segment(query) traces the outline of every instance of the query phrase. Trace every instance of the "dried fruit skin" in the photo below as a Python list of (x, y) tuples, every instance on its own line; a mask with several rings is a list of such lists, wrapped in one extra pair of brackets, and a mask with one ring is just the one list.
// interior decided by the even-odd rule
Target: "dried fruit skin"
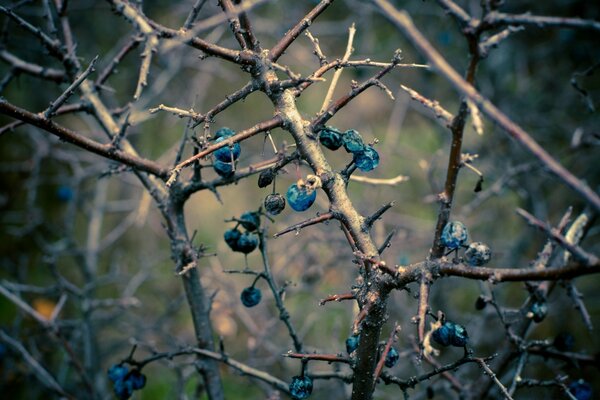
[(442, 245), (447, 248), (452, 249), (457, 249), (462, 246), (467, 242), (468, 238), (468, 231), (466, 227), (462, 222), (458, 221), (452, 221), (447, 223), (442, 232), (440, 240)]
[(274, 193), (276, 194), (271, 194), (266, 197), (264, 201), (264, 205), (265, 209), (269, 214), (273, 215), (277, 215), (282, 212), (286, 205), (286, 201), (284, 197), (278, 193)]
[(378, 152), (374, 148), (370, 146), (366, 146), (363, 151), (354, 153), (354, 161), (358, 169), (364, 172), (368, 172), (376, 168), (379, 164), (380, 159)]
[(306, 187), (300, 187), (296, 184), (292, 184), (288, 189), (286, 193), (287, 200), (290, 205), (294, 210), (299, 212), (307, 210), (313, 204), (316, 199), (316, 190), (308, 191)]
[(468, 248), (465, 252), (465, 259), (468, 265), (475, 266), (481, 266), (485, 264), (490, 261), (492, 255), (489, 246), (484, 243), (480, 242), (474, 242), (469, 244)]

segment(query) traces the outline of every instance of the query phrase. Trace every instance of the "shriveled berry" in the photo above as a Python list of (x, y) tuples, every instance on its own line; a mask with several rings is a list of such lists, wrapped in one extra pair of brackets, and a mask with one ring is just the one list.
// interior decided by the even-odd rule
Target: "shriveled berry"
[(294, 376), (289, 386), (289, 390), (292, 397), (299, 400), (305, 399), (309, 397), (312, 392), (313, 388), (313, 384), (312, 379), (307, 376)]
[(452, 249), (457, 249), (462, 246), (467, 242), (468, 238), (468, 232), (466, 226), (462, 222), (458, 221), (452, 221), (447, 223), (442, 232), (440, 240), (442, 245), (447, 248)]
[(258, 183), (258, 187), (263, 188), (269, 186), (273, 181), (276, 175), (276, 174), (272, 169), (268, 169), (263, 171), (259, 174)]
[(253, 287), (248, 287), (244, 289), (241, 293), (240, 298), (243, 305), (249, 308), (255, 306), (260, 303), (262, 296), (261, 290), (257, 288)]
[(132, 396), (133, 392), (133, 386), (132, 382), (128, 379), (120, 379), (115, 381), (113, 385), (113, 390), (115, 394), (119, 400), (127, 400)]
[(236, 247), (233, 251), (241, 252), (245, 254), (248, 254), (256, 249), (258, 245), (258, 238), (254, 234), (247, 232), (243, 232), (237, 242)]
[(115, 364), (110, 367), (107, 372), (108, 378), (113, 382), (117, 382), (115, 381), (121, 380), (126, 376), (129, 371), (127, 367), (123, 365), (117, 364)]
[(553, 344), (556, 349), (560, 351), (568, 352), (573, 350), (575, 342), (575, 339), (572, 334), (565, 332), (560, 332), (554, 339)]
[(489, 247), (487, 244), (480, 242), (474, 242), (470, 244), (465, 252), (465, 259), (467, 264), (471, 266), (481, 266), (485, 264), (490, 261), (492, 255)]
[(213, 163), (213, 168), (217, 174), (225, 178), (230, 177), (234, 174), (234, 168), (233, 164), (215, 159)]
[(134, 390), (138, 390), (142, 389), (145, 385), (147, 380), (145, 374), (141, 373), (138, 369), (133, 369), (127, 378), (131, 383), (132, 387)]
[(478, 310), (482, 310), (486, 307), (487, 303), (487, 302), (483, 296), (478, 296), (475, 303), (475, 308)]
[[(227, 146), (220, 148), (213, 153), (214, 157), (220, 161), (226, 162), (231, 162), (238, 159), (241, 153), (241, 147), (239, 143), (235, 143), (231, 146)], [(219, 143), (227, 139), (225, 137), (221, 137), (216, 140), (216, 143)]]
[(399, 354), (395, 348), (391, 347), (386, 355), (385, 362), (384, 362), (386, 367), (391, 368), (396, 365), (396, 364), (399, 359)]
[(363, 151), (358, 152), (354, 153), (354, 161), (358, 169), (362, 171), (367, 172), (372, 170), (376, 168), (379, 164), (379, 155), (377, 151), (373, 147), (369, 146), (365, 146)]
[(286, 202), (285, 198), (278, 193), (274, 193), (276, 194), (271, 194), (266, 197), (264, 201), (264, 205), (265, 209), (269, 214), (274, 215), (278, 215), (285, 208)]
[(548, 310), (546, 302), (540, 301), (535, 301), (531, 306), (528, 316), (533, 319), (534, 322), (538, 323), (544, 320), (547, 314)]
[(296, 211), (304, 211), (308, 209), (313, 204), (316, 199), (317, 194), (315, 190), (310, 190), (303, 186), (299, 186), (296, 184), (292, 184), (288, 189), (286, 193), (287, 200), (291, 207)]
[(443, 346), (447, 346), (452, 345), (452, 346), (461, 347), (465, 346), (468, 340), (468, 335), (466, 329), (461, 325), (448, 321), (447, 320), (444, 324), (432, 332), (432, 339), (439, 344)]
[(223, 127), (216, 131), (214, 135), (214, 139), (224, 138), (228, 138), (234, 135), (235, 133), (234, 131), (227, 127)]
[(224, 234), (224, 239), (227, 244), (232, 250), (236, 251), (238, 244), (238, 242), (242, 234), (238, 229), (228, 229)]
[(582, 379), (580, 379), (571, 383), (568, 387), (570, 393), (578, 400), (592, 400), (592, 387), (589, 383)]
[(327, 148), (334, 151), (338, 149), (342, 146), (343, 142), (342, 137), (342, 133), (334, 127), (327, 126), (319, 132), (319, 139), (322, 145)]
[(451, 345), (454, 346), (459, 347), (463, 347), (467, 344), (468, 340), (468, 335), (465, 327), (461, 325), (457, 324), (454, 324), (454, 332), (451, 336)]
[(363, 151), (365, 147), (364, 141), (363, 141), (362, 137), (358, 131), (351, 129), (345, 132), (342, 137), (344, 147), (347, 152), (351, 153), (355, 153)]
[(63, 186), (58, 187), (57, 191), (56, 192), (56, 196), (60, 201), (64, 202), (68, 202), (72, 200), (74, 196), (74, 193), (71, 187), (63, 185)]
[(246, 212), (241, 215), (241, 216), (239, 220), (241, 225), (246, 229), (249, 231), (255, 231), (260, 225), (260, 215), (256, 212)]
[(345, 342), (347, 353), (349, 354), (355, 351), (358, 347), (360, 336), (358, 335), (354, 335), (349, 337), (348, 337)]

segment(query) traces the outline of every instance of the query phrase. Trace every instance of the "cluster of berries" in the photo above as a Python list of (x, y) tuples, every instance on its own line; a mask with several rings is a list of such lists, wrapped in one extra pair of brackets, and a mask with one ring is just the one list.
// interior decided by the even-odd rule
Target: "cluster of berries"
[[(228, 246), (234, 251), (248, 254), (256, 249), (258, 245), (258, 236), (254, 233), (260, 227), (260, 214), (257, 212), (244, 212), (237, 221), (237, 225), (233, 228), (228, 230), (224, 233), (224, 239)], [(245, 229), (244, 233), (237, 228), (241, 225)]]
[(462, 247), (466, 247), (464, 258), (466, 263), (471, 266), (481, 266), (490, 261), (492, 254), (490, 248), (487, 244), (480, 242), (472, 242), (467, 246), (466, 244), (469, 238), (468, 231), (465, 225), (459, 221), (450, 221), (445, 225), (440, 238), (441, 244), (445, 247), (451, 250), (457, 250)]
[(464, 326), (455, 323), (450, 321), (446, 321), (433, 331), (431, 336), (434, 341), (439, 344), (443, 346), (447, 346), (464, 347), (467, 343), (469, 337), (466, 330)]
[[(213, 152), (213, 168), (217, 174), (225, 178), (230, 177), (235, 173), (235, 163), (241, 153), (241, 147), (239, 143), (235, 143), (231, 146), (225, 146)], [(216, 143), (222, 142), (235, 134), (235, 132), (229, 128), (223, 127), (216, 131), (214, 137)]]
[(353, 160), (358, 169), (365, 172), (375, 169), (379, 164), (379, 155), (375, 149), (370, 145), (365, 144), (362, 137), (358, 131), (351, 129), (343, 133), (334, 127), (327, 126), (319, 131), (319, 140), (323, 146), (331, 150), (336, 150), (343, 146), (345, 150), (353, 155)]
[(115, 394), (118, 399), (123, 400), (129, 399), (132, 395), (134, 390), (140, 390), (146, 385), (146, 376), (136, 368), (130, 371), (127, 367), (121, 364), (112, 365), (107, 372), (109, 380), (113, 383), (113, 389)]
[[(267, 213), (271, 215), (279, 215), (284, 209), (288, 203), (294, 210), (299, 212), (307, 210), (315, 202), (317, 194), (316, 190), (320, 187), (320, 179), (313, 175), (309, 175), (306, 180), (301, 179), (288, 187), (285, 197), (278, 193), (269, 194), (265, 199), (263, 204)], [(264, 171), (259, 175), (258, 186), (262, 188), (269, 186), (274, 181), (276, 174), (273, 170), (269, 169)]]

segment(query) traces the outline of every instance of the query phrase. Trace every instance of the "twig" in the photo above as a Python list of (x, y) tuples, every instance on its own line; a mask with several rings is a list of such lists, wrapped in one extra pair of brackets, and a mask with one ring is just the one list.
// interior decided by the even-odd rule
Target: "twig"
[(340, 302), (344, 300), (351, 300), (355, 299), (355, 295), (352, 293), (347, 293), (343, 294), (339, 294), (331, 295), (319, 301), (319, 305), (322, 306), (329, 302), (333, 301)]
[(336, 354), (313, 354), (297, 353), (289, 352), (282, 355), (285, 357), (294, 358), (298, 359), (318, 361), (337, 362), (349, 364), (350, 360), (346, 357), (341, 356)]
[[(325, 97), (323, 103), (319, 112), (322, 113), (325, 109), (329, 107), (332, 98), (339, 79), (344, 69), (340, 68), (335, 71), (330, 84), (329, 88)], [(344, 62), (348, 61), (353, 51), (353, 46), (354, 36), (356, 32), (355, 24), (353, 23), (348, 30), (348, 37), (346, 49), (341, 61)]]
[(328, 212), (298, 223), (291, 226), (281, 231), (274, 234), (273, 237), (276, 238), (293, 231), (298, 232), (303, 228), (309, 226), (321, 223), (335, 218), (333, 213)]
[(545, 27), (554, 27), (580, 29), (588, 29), (600, 31), (600, 22), (592, 20), (588, 20), (577, 18), (570, 18), (547, 16), (539, 16), (528, 14), (522, 14), (518, 15), (501, 13), (494, 11), (487, 14), (483, 21), (486, 24), (493, 27), (500, 25), (527, 25), (540, 28)]

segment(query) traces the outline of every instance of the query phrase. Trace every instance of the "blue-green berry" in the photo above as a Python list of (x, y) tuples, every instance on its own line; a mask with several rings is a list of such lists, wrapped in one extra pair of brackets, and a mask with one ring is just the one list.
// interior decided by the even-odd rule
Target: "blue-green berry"
[(286, 193), (287, 200), (290, 205), (294, 210), (299, 212), (307, 210), (315, 202), (317, 194), (315, 190), (310, 190), (303, 186), (299, 186), (296, 184), (292, 184), (288, 189)]
[(62, 202), (68, 202), (72, 200), (74, 196), (74, 193), (72, 188), (68, 186), (63, 185), (58, 187), (56, 193), (56, 197)]
[(391, 368), (395, 366), (399, 359), (399, 354), (395, 348), (391, 347), (386, 355), (385, 362), (384, 362), (386, 367)]
[(227, 244), (232, 250), (236, 251), (238, 244), (238, 242), (242, 234), (238, 229), (228, 229), (224, 234), (224, 239)]
[(255, 306), (260, 303), (262, 296), (261, 290), (257, 288), (253, 287), (248, 287), (244, 289), (241, 293), (240, 298), (243, 305), (249, 308)]
[(282, 212), (285, 208), (286, 202), (285, 198), (279, 193), (275, 193), (267, 196), (264, 201), (264, 205), (265, 209), (269, 214), (273, 215), (277, 215)]
[(120, 400), (127, 400), (132, 396), (133, 392), (133, 385), (131, 380), (127, 379), (120, 379), (115, 381), (113, 385), (113, 390), (116, 396)]
[(327, 126), (319, 132), (319, 139), (322, 145), (327, 148), (334, 151), (340, 148), (343, 144), (342, 133), (334, 127)]
[(371, 146), (365, 146), (363, 151), (358, 152), (354, 153), (354, 161), (358, 169), (364, 172), (370, 171), (376, 168), (379, 164), (379, 160), (380, 160), (378, 152)]
[(342, 137), (344, 147), (347, 152), (352, 153), (357, 153), (363, 151), (365, 147), (364, 141), (363, 141), (362, 137), (358, 131), (351, 129), (345, 132)]
[(132, 387), (134, 390), (138, 390), (142, 389), (145, 385), (147, 380), (146, 376), (137, 369), (133, 369), (127, 378), (131, 383)]
[(587, 382), (582, 379), (580, 379), (571, 383), (568, 387), (570, 393), (578, 400), (592, 400), (592, 386)]
[(447, 223), (442, 232), (440, 240), (442, 245), (447, 248), (452, 249), (457, 249), (465, 245), (468, 239), (468, 232), (466, 226), (462, 222), (458, 221), (452, 221)]
[[(222, 147), (216, 150), (213, 154), (217, 160), (228, 163), (238, 159), (241, 153), (241, 147), (239, 143), (235, 143), (231, 146)], [(216, 144), (228, 139), (224, 137), (221, 137), (216, 140)]]
[(348, 337), (345, 342), (346, 348), (347, 353), (349, 354), (355, 351), (358, 347), (360, 336), (358, 335), (355, 335)]
[(307, 376), (294, 376), (289, 386), (289, 390), (292, 397), (299, 400), (305, 399), (309, 397), (312, 392), (313, 388), (313, 384), (312, 379)]
[(234, 170), (234, 165), (230, 163), (221, 161), (217, 159), (215, 159), (213, 163), (213, 168), (217, 174), (223, 177), (227, 178), (233, 176), (235, 171)]
[(532, 318), (534, 322), (538, 323), (544, 320), (547, 314), (548, 310), (546, 302), (542, 301), (535, 301), (531, 306), (528, 314)]
[(484, 243), (480, 242), (471, 242), (465, 252), (465, 260), (468, 265), (473, 266), (481, 266), (485, 264), (490, 261), (492, 254), (490, 249), (488, 245)]
[(448, 346), (450, 345), (458, 347), (464, 347), (468, 340), (468, 334), (465, 328), (461, 325), (448, 321), (447, 320), (444, 324), (432, 332), (432, 339), (439, 344), (443, 346)]
[(214, 135), (214, 139), (227, 138), (228, 138), (234, 135), (235, 133), (234, 131), (227, 127), (223, 127), (216, 131)]
[(260, 225), (260, 214), (256, 212), (246, 212), (241, 215), (241, 216), (239, 220), (240, 224), (246, 229), (249, 231), (253, 231), (257, 230)]
[(256, 249), (258, 245), (258, 238), (253, 234), (249, 232), (243, 232), (237, 242), (236, 248), (232, 250), (236, 251), (241, 252), (245, 254), (248, 254)]
[(124, 379), (124, 378), (127, 374), (129, 371), (127, 367), (123, 365), (119, 364), (115, 364), (110, 367), (107, 372), (108, 378), (113, 382)]

